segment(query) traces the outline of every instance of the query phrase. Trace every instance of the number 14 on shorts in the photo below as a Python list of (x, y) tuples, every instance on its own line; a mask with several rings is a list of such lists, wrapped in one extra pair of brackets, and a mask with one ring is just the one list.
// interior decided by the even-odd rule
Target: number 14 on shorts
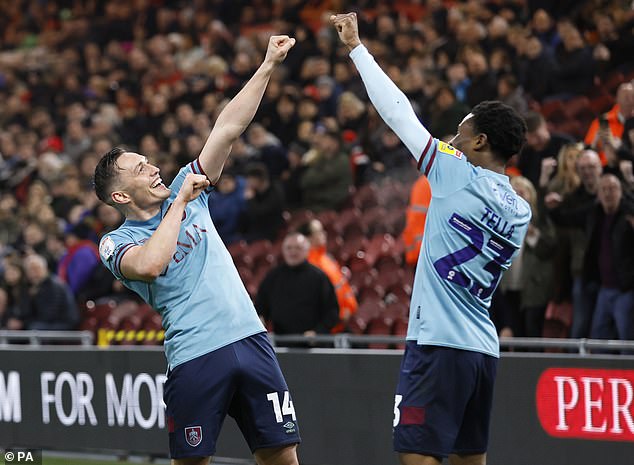
[(296, 422), (296, 416), (294, 407), (293, 403), (290, 399), (289, 391), (285, 391), (283, 395), (283, 400), (280, 405), (280, 397), (278, 392), (272, 392), (267, 394), (267, 399), (272, 403), (275, 416), (278, 423), (284, 422), (283, 415), (291, 415), (292, 420)]

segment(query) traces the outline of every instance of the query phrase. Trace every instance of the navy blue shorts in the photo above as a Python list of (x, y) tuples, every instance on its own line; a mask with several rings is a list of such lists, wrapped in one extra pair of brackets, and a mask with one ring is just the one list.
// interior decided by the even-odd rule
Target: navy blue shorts
[(174, 458), (214, 456), (216, 448), (217, 439), (227, 413), (235, 419), (252, 452), (261, 448), (278, 447), (301, 442), (294, 409), (288, 388), (266, 333), (259, 333), (216, 350), (179, 365), (169, 372), (165, 385), (164, 398), (167, 408), (170, 454)]
[(479, 454), (487, 451), (488, 436), (494, 384), (498, 359), (481, 353), (436, 346), (419, 345), (414, 341), (408, 341), (401, 365), (400, 376), (395, 398), (394, 439), (394, 450), (403, 453), (414, 453), (438, 457), (446, 457), (450, 454)]

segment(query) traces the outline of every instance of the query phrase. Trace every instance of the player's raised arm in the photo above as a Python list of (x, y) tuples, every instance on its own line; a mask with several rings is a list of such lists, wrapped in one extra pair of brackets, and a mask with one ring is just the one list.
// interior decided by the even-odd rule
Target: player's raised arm
[(378, 65), (372, 56), (361, 42), (359, 37), (356, 13), (349, 13), (331, 16), (331, 21), (337, 30), (340, 38), (350, 51), (350, 56), (359, 72), (371, 101), (382, 118), (403, 142), (420, 164), (420, 158), (431, 139), (431, 135), (418, 119), (407, 97), (391, 80)]
[(212, 183), (216, 182), (220, 175), (225, 162), (230, 152), (232, 143), (242, 134), (251, 122), (259, 106), (269, 80), (276, 66), (284, 60), (289, 50), (295, 43), (295, 39), (284, 35), (270, 37), (265, 59), (253, 76), (240, 91), (226, 106), (220, 114), (199, 156), (199, 161), (202, 169)]

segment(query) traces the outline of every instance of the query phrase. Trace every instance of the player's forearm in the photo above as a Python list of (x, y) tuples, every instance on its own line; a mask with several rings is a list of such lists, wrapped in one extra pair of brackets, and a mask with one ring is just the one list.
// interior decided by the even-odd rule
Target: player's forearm
[(218, 117), (201, 153), (200, 160), (207, 175), (212, 182), (216, 181), (230, 153), (231, 146), (246, 129), (252, 121), (259, 106), (270, 78), (274, 69), (274, 63), (265, 60), (252, 77), (234, 98), (227, 104)]
[(265, 60), (251, 78), (234, 98), (228, 103), (220, 114), (216, 122), (216, 126), (226, 128), (226, 134), (234, 140), (238, 138), (246, 129), (251, 122), (259, 106), (270, 78), (275, 68), (273, 63), (266, 61)]
[(147, 242), (142, 246), (136, 261), (143, 265), (143, 273), (147, 278), (154, 279), (160, 275), (170, 262), (175, 252), (183, 214), (187, 203), (177, 197), (162, 220), (158, 227)]
[(407, 97), (384, 72), (378, 65), (364, 46), (360, 44), (351, 51), (350, 56), (358, 70), (365, 86), (370, 100), (382, 118), (403, 142), (414, 156), (419, 157), (431, 135), (419, 121)]

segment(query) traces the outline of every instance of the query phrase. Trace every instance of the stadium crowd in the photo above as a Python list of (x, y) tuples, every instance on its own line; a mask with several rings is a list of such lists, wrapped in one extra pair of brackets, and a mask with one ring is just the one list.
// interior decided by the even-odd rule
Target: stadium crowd
[[(127, 322), (138, 328), (157, 319), (139, 311), (142, 306), (100, 263), (97, 244), (101, 235), (118, 227), (123, 217), (113, 208), (99, 203), (92, 189), (92, 174), (100, 156), (123, 141), (162, 167), (161, 178), (168, 184), (181, 166), (197, 157), (220, 110), (256, 70), (272, 33), (285, 33), (298, 40), (281, 70), (273, 76), (254, 122), (234, 148), (210, 203), (210, 212), (254, 301), (268, 272), (297, 273), (297, 266), (285, 270), (281, 244), (287, 233), (323, 231), (327, 240), (311, 240), (313, 264), (319, 266), (327, 249), (330, 255), (327, 273), (336, 292), (342, 322), (319, 323), (318, 332), (343, 331), (404, 334), (415, 259), (410, 258), (422, 231), (425, 203), (408, 202), (412, 187), (421, 184), (410, 154), (370, 106), (361, 82), (328, 21), (331, 11), (358, 11), (361, 34), (373, 55), (412, 102), (421, 120), (437, 138), (448, 140), (471, 107), (484, 100), (499, 99), (524, 114), (528, 129), (527, 145), (508, 170), (516, 189), (533, 207), (533, 220), (520, 256), (503, 279), (490, 311), (502, 335), (578, 337), (634, 339), (634, 84), (634, 11), (626, 1), (371, 1), (233, 1), (18, 0), (0, 3), (0, 329), (95, 329), (106, 324), (115, 329)], [(90, 311), (106, 301), (108, 312), (91, 318)], [(298, 332), (315, 331), (314, 327), (289, 326)]]

